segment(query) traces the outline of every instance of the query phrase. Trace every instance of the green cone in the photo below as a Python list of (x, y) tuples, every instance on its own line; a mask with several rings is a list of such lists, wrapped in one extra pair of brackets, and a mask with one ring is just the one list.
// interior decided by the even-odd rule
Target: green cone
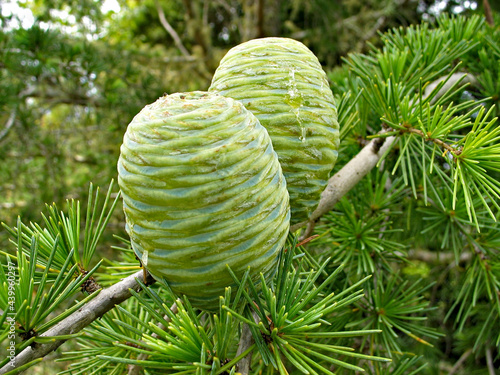
[(336, 161), (339, 144), (339, 135), (336, 109), (332, 93), (325, 73), (315, 55), (300, 42), (285, 38), (264, 38), (249, 41), (232, 48), (224, 57), (215, 73), (209, 90), (242, 102), (259, 120), (268, 131), (282, 167), (290, 194), (291, 222), (293, 224), (307, 220), (316, 207)]
[(274, 273), (278, 253), (284, 244), (289, 228), (289, 200), (284, 177), (267, 132), (255, 117), (237, 101), (212, 93), (194, 92), (164, 96), (142, 110), (130, 123), (125, 134), (118, 163), (119, 183), (123, 196), (127, 228), (134, 250), (150, 273), (159, 281), (166, 281), (175, 293), (187, 295), (194, 306), (209, 310), (218, 309), (218, 298), (227, 286), (235, 285), (227, 269), (226, 264), (240, 277), (250, 265), (252, 277), (256, 280), (261, 272), (268, 276)]

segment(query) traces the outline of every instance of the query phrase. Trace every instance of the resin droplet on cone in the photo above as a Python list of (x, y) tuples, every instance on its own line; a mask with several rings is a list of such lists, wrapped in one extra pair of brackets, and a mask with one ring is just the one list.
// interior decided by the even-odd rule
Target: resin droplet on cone
[(295, 224), (307, 220), (318, 204), (321, 193), (325, 188), (337, 158), (337, 152), (339, 145), (339, 129), (333, 95), (328, 83), (326, 75), (315, 55), (303, 44), (295, 40), (284, 38), (263, 38), (249, 41), (232, 48), (224, 57), (215, 73), (209, 90), (242, 102), (259, 120), (268, 131), (274, 148), (278, 155), (287, 183), (287, 187), (290, 194), (291, 222)]

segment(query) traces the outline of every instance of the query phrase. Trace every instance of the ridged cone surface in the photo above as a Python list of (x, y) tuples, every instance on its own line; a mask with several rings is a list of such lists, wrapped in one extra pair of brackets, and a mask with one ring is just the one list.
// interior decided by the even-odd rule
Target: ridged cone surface
[(336, 161), (339, 144), (339, 129), (333, 95), (328, 83), (326, 75), (315, 55), (303, 43), (287, 38), (263, 38), (249, 41), (232, 48), (221, 61), (215, 73), (209, 90), (242, 102), (259, 120), (268, 131), (282, 167), (290, 194), (291, 222), (293, 224), (307, 220), (316, 207)]
[(267, 132), (253, 115), (239, 102), (213, 93), (193, 92), (165, 96), (143, 109), (129, 125), (125, 134), (118, 163), (119, 183), (122, 192), (128, 232), (135, 252), (148, 270), (157, 280), (166, 281), (175, 293), (187, 295), (194, 306), (209, 310), (218, 309), (218, 296), (223, 294), (225, 287), (235, 284), (227, 270), (226, 264), (240, 277), (250, 265), (252, 278), (257, 279), (262, 271), (267, 277), (275, 272), (278, 252), (284, 244), (289, 228), (289, 198), (281, 168)]

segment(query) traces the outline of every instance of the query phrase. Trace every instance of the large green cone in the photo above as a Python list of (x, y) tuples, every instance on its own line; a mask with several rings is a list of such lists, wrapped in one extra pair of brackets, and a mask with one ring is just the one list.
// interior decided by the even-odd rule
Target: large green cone
[(259, 120), (268, 131), (282, 167), (290, 194), (291, 220), (292, 224), (307, 220), (316, 207), (336, 161), (339, 144), (339, 129), (333, 95), (328, 83), (326, 75), (315, 55), (300, 42), (285, 38), (264, 38), (249, 41), (232, 48), (224, 57), (215, 73), (209, 90), (242, 102)]
[(253, 115), (239, 102), (213, 93), (194, 92), (164, 96), (142, 110), (129, 125), (125, 134), (118, 164), (119, 182), (123, 197), (127, 226), (134, 250), (150, 273), (159, 281), (166, 281), (175, 293), (187, 295), (194, 306), (209, 310), (218, 309), (218, 296), (223, 294), (225, 287), (235, 284), (227, 270), (227, 264), (240, 278), (249, 266), (255, 281), (261, 272), (268, 276), (275, 272), (277, 256), (285, 241), (289, 228), (289, 198), (281, 168), (267, 132)]

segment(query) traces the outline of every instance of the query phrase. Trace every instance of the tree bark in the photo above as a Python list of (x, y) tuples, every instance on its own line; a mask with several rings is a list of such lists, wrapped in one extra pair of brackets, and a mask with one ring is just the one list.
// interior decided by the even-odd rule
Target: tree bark
[(0, 130), (0, 142), (5, 137), (13, 126), (14, 125), (17, 112), (17, 108), (14, 108), (11, 112), (11, 113), (4, 128), (1, 132)]
[(328, 185), (321, 195), (320, 201), (317, 208), (312, 214), (309, 222), (298, 223), (291, 227), (292, 232), (306, 225), (308, 226), (301, 238), (307, 238), (312, 232), (317, 221), (325, 214), (330, 211), (341, 198), (348, 192), (364, 177), (373, 169), (383, 155), (393, 144), (395, 137), (392, 136), (387, 138), (378, 138), (371, 141), (352, 159), (338, 172), (328, 181)]
[(483, 6), (485, 14), (485, 17), (488, 24), (493, 27), (494, 25), (494, 20), (491, 8), (488, 0), (483, 0)]
[(189, 52), (185, 47), (180, 38), (178, 34), (175, 30), (170, 24), (167, 20), (164, 12), (163, 9), (158, 1), (156, 1), (155, 5), (156, 3), (157, 10), (161, 24), (173, 39), (175, 44), (177, 47), (181, 52), (183, 56), (190, 57), (190, 53)]
[[(236, 356), (238, 356), (242, 354), (254, 344), (254, 340), (249, 326), (245, 323), (242, 327), (242, 330), (237, 351)], [(248, 375), (250, 371), (250, 368), (252, 356), (252, 351), (249, 354), (240, 360), (236, 366), (237, 372), (243, 375)], [(259, 316), (254, 312), (251, 313), (255, 322), (259, 322)]]

